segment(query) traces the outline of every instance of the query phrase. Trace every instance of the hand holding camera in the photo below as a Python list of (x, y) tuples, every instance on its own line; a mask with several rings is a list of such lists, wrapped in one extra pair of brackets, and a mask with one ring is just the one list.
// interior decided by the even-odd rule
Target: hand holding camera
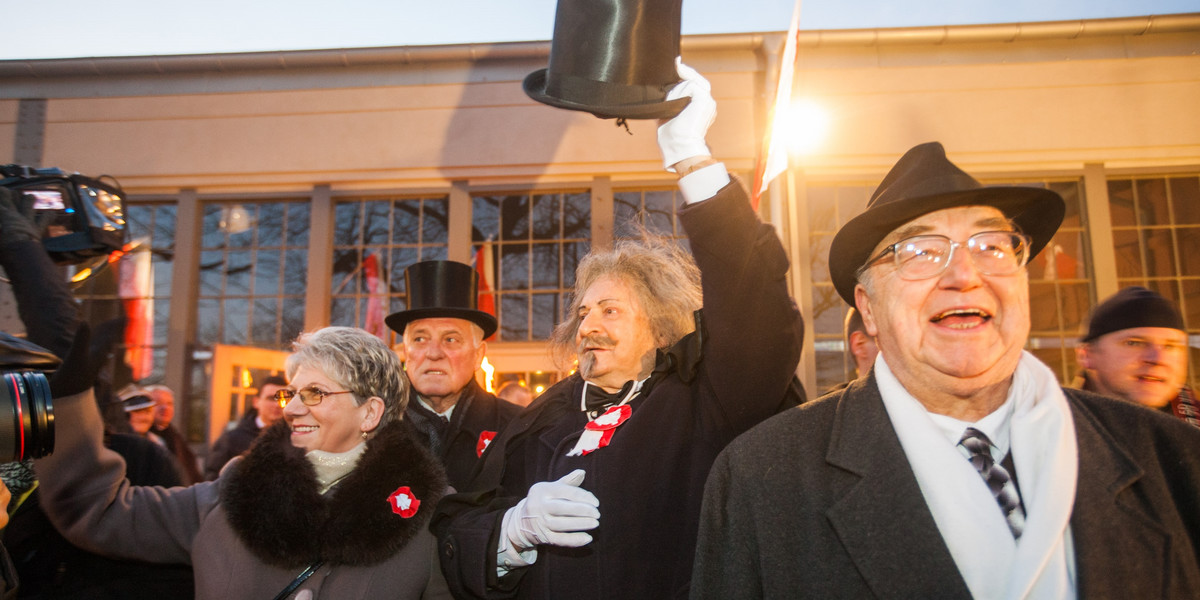
[(0, 187), (0, 236), (7, 242), (40, 240), (40, 231), (33, 219), (31, 207), (23, 211), (19, 205), (22, 199), (19, 194), (15, 194), (8, 188)]

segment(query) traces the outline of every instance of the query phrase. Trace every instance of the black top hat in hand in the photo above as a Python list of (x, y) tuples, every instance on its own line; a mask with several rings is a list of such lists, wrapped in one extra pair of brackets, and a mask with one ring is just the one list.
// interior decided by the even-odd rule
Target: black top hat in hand
[(491, 314), (478, 310), (478, 273), (469, 265), (452, 261), (423, 261), (410, 266), (404, 271), (408, 296), (408, 309), (394, 313), (386, 317), (385, 322), (389, 328), (402, 335), (408, 323), (416, 320), (430, 318), (456, 318), (468, 320), (482, 328), (485, 340), (497, 330), (497, 319)]
[(524, 78), (524, 91), (535, 100), (556, 107), (587, 112), (602, 118), (638, 119), (666, 119), (676, 116), (689, 102), (688, 97), (667, 101), (666, 94), (679, 80), (674, 59), (679, 55), (682, 0), (559, 0), (548, 69), (540, 69)]

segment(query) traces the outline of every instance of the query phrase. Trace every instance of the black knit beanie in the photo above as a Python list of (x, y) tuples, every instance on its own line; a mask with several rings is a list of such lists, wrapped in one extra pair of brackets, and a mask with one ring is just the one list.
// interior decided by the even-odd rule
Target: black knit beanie
[(1172, 302), (1155, 292), (1144, 287), (1135, 286), (1122, 289), (1096, 307), (1091, 317), (1086, 335), (1080, 342), (1090, 342), (1106, 334), (1126, 329), (1142, 327), (1158, 327), (1185, 330), (1181, 314)]

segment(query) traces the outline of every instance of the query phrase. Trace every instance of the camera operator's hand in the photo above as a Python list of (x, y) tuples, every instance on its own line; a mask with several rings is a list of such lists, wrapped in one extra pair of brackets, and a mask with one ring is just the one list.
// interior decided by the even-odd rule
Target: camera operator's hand
[(0, 187), (0, 235), (5, 242), (40, 240), (40, 232), (32, 218), (32, 214), (21, 211), (18, 207), (20, 196), (9, 189)]

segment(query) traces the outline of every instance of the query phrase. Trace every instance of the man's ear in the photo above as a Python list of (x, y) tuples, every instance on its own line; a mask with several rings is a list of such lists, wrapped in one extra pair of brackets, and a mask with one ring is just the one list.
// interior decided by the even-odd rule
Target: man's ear
[(865, 330), (870, 337), (877, 337), (878, 333), (878, 328), (874, 320), (873, 312), (870, 305), (870, 300), (867, 294), (866, 288), (861, 284), (856, 284), (855, 289), (855, 305), (862, 318)]
[(487, 341), (481, 341), (475, 353), (474, 361), (475, 367), (478, 370), (481, 366), (482, 361), (486, 355), (487, 347)]
[(869, 338), (865, 332), (861, 331), (855, 331), (850, 334), (850, 349), (852, 354), (859, 359), (864, 358), (865, 354), (865, 344)]
[(1080, 343), (1075, 348), (1077, 362), (1080, 368), (1085, 369), (1091, 369), (1092, 367), (1090, 363), (1090, 348), (1088, 343)]

